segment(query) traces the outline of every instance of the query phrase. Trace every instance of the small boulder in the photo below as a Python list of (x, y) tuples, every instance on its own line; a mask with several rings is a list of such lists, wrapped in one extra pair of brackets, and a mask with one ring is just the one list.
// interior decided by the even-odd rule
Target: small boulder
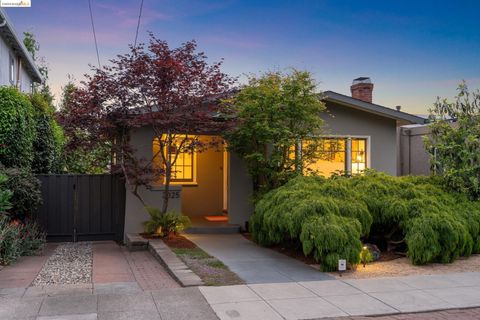
[(363, 245), (368, 248), (368, 249), (371, 253), (373, 258), (373, 261), (376, 261), (380, 259), (381, 253), (381, 252), (378, 247), (374, 244), (373, 244), (368, 243)]

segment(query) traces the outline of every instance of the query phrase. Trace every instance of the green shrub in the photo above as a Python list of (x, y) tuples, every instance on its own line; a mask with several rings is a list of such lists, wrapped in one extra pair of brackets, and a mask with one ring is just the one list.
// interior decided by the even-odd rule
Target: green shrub
[(16, 166), (19, 167), (30, 167), (34, 157), (33, 150), (33, 142), (36, 135), (33, 109), (31, 104), (27, 97), (16, 89), (12, 87), (0, 87), (0, 162), (8, 167)]
[(9, 217), (4, 214), (0, 214), (0, 265), (6, 265), (10, 264), (20, 257), (22, 252), (21, 245), (20, 229), (19, 225), (11, 222)]
[(19, 235), (21, 239), (21, 255), (32, 255), (36, 254), (39, 250), (43, 248), (46, 242), (46, 234), (42, 231), (40, 227), (34, 220), (28, 220), (24, 223), (20, 224), (20, 230)]
[(448, 263), (459, 257), (480, 252), (480, 201), (470, 201), (466, 195), (444, 191), (441, 179), (425, 177), (394, 177), (371, 171), (362, 176), (346, 177), (339, 176), (329, 179), (314, 177), (296, 177), (283, 186), (268, 193), (258, 202), (250, 222), (253, 239), (264, 246), (290, 241), (301, 243), (305, 254), (311, 255), (320, 262), (323, 270), (335, 270), (339, 258), (345, 259), (351, 264), (358, 263), (361, 246), (361, 239), (377, 239), (385, 242), (388, 248), (396, 246), (395, 250), (405, 250), (412, 263), (421, 264), (432, 262)]
[(3, 214), (12, 207), (11, 201), (12, 193), (6, 186), (8, 181), (8, 178), (6, 174), (0, 173), (0, 214)]
[(13, 218), (22, 220), (31, 217), (36, 211), (42, 202), (40, 187), (40, 182), (29, 170), (22, 168), (6, 168), (0, 165), (0, 173), (9, 178), (5, 183), (5, 188), (11, 190), (12, 194), (10, 201), (12, 205), (11, 209), (9, 211)]
[(162, 214), (160, 209), (152, 207), (145, 207), (150, 216), (150, 220), (144, 222), (145, 232), (150, 234), (154, 233), (161, 227), (163, 235), (168, 235), (171, 233), (176, 233), (180, 232), (189, 227), (191, 223), (188, 217), (172, 211), (167, 212)]
[(48, 103), (41, 94), (31, 94), (30, 99), (34, 111), (34, 115), (36, 135), (33, 143), (34, 155), (32, 165), (32, 171), (36, 173), (49, 173), (53, 171), (54, 164), (56, 159), (55, 139), (53, 125), (54, 120)]
[(321, 261), (321, 271), (332, 271), (337, 268), (339, 259), (345, 259), (352, 264), (357, 264), (360, 258), (359, 253), (362, 248), (362, 244), (360, 240), (361, 230), (361, 225), (357, 219), (328, 214), (323, 216), (314, 216), (310, 217), (303, 223), (300, 237), (303, 247), (303, 251), (305, 255), (312, 255), (316, 260)]

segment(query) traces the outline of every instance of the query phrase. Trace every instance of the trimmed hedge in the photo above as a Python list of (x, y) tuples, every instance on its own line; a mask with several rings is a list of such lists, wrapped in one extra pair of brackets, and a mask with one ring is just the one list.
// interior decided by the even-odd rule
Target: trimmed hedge
[(257, 203), (256, 210), (250, 221), (252, 235), (254, 240), (263, 245), (277, 244), (286, 241), (296, 241), (301, 242), (305, 255), (311, 255), (321, 263), (322, 270), (327, 271), (336, 270), (339, 258), (343, 258), (352, 264), (358, 263), (362, 239), (374, 239), (395, 237), (395, 243), (403, 243), (407, 254), (413, 264), (423, 264), (431, 262), (451, 262), (460, 256), (466, 256), (480, 252), (480, 202), (471, 201), (464, 195), (445, 191), (438, 179), (423, 177), (394, 177), (374, 172), (367, 172), (364, 176), (323, 178), (319, 177), (297, 177), (283, 186), (268, 193)]
[(11, 216), (15, 219), (19, 219), (23, 220), (26, 218), (32, 218), (34, 214), (42, 202), (42, 198), (40, 188), (40, 182), (28, 169), (22, 168), (6, 168), (0, 164), (0, 175), (6, 176), (7, 180), (3, 183), (5, 188), (11, 192), (11, 196), (9, 199), (11, 205), (8, 211)]
[(31, 104), (27, 97), (16, 89), (12, 87), (0, 87), (0, 162), (9, 167), (30, 167), (34, 157), (33, 148), (33, 143), (36, 134), (33, 109)]

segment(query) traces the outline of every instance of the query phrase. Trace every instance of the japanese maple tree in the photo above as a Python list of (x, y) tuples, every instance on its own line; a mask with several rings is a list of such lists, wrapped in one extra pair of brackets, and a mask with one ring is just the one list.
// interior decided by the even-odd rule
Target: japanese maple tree
[[(108, 66), (93, 69), (94, 74), (87, 76), (81, 87), (72, 92), (67, 110), (62, 116), (62, 122), (73, 138), (68, 143), (73, 144), (94, 144), (106, 139), (112, 141), (112, 157), (113, 167), (122, 172), (133, 194), (145, 205), (144, 201), (138, 191), (139, 186), (148, 186), (154, 181), (163, 178), (164, 190), (162, 213), (167, 211), (171, 180), (179, 153), (201, 151), (208, 146), (199, 139), (199, 135), (223, 131), (230, 126), (228, 106), (218, 102), (231, 88), (235, 80), (221, 71), (221, 62), (209, 63), (205, 54), (197, 50), (196, 41), (189, 41), (176, 48), (170, 48), (167, 43), (150, 34), (149, 43), (130, 47), (130, 52), (111, 60)], [(129, 143), (129, 132), (140, 127), (149, 127), (153, 131), (158, 151), (149, 159), (135, 157), (135, 147)], [(154, 162), (162, 166), (153, 166)]]

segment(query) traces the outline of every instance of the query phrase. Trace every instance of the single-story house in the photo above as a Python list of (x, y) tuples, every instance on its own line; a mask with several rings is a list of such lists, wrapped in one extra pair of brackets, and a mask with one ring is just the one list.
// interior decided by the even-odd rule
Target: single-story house
[[(399, 107), (394, 109), (372, 103), (373, 85), (369, 78), (362, 77), (354, 80), (351, 86), (351, 97), (331, 91), (324, 92), (323, 97), (327, 110), (322, 116), (325, 122), (325, 134), (321, 137), (326, 140), (322, 145), (324, 156), (313, 166), (326, 175), (339, 170), (346, 170), (356, 173), (370, 168), (393, 175), (399, 174), (397, 167), (397, 128), (404, 125), (425, 123), (427, 119), (400, 111)], [(234, 154), (217, 148), (199, 153), (181, 155), (181, 160), (177, 161), (175, 171), (178, 175), (172, 179), (169, 207), (190, 217), (194, 224), (203, 225), (209, 220), (226, 220), (220, 223), (240, 226), (244, 228), (253, 210), (251, 199), (253, 186), (242, 160)], [(125, 233), (138, 232), (142, 230), (141, 222), (149, 219), (139, 200), (127, 192), (125, 227)], [(139, 157), (151, 158), (155, 152), (154, 135), (152, 128), (142, 127), (132, 133), (130, 142), (136, 147)], [(161, 207), (163, 188), (161, 184), (140, 190), (148, 205)], [(203, 136), (199, 139), (212, 140), (215, 136)]]

